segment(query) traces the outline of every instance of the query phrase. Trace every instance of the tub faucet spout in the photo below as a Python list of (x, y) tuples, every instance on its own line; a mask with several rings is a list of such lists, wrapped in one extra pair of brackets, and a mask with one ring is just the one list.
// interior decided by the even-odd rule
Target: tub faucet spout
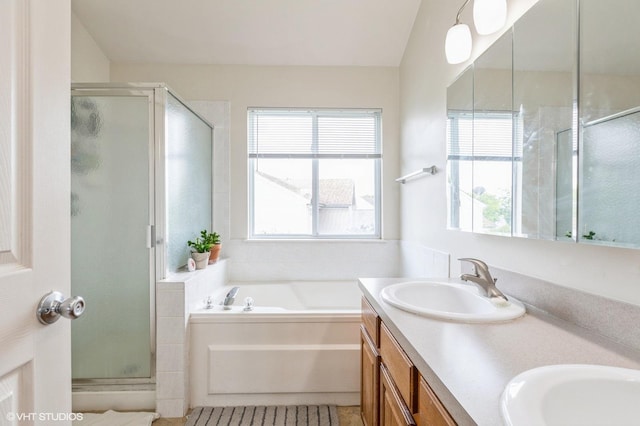
[(239, 290), (239, 287), (233, 287), (227, 294), (224, 299), (222, 303), (224, 309), (228, 310), (231, 309), (231, 306), (234, 302), (236, 296)]
[(474, 274), (461, 274), (460, 279), (464, 281), (470, 281), (476, 284), (482, 289), (485, 296), (491, 298), (499, 298), (504, 300), (508, 300), (506, 296), (495, 286), (497, 279), (492, 278), (487, 264), (479, 259), (467, 258), (461, 258), (457, 260), (471, 262), (474, 267)]

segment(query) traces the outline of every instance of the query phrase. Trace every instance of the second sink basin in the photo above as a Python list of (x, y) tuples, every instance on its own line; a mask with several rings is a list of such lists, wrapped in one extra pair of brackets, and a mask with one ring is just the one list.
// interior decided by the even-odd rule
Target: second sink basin
[(507, 303), (500, 303), (480, 295), (476, 287), (471, 285), (432, 281), (410, 281), (388, 286), (382, 290), (381, 297), (388, 303), (400, 309), (428, 317), (452, 321), (472, 323), (486, 323), (507, 321), (524, 315), (525, 309), (522, 303), (510, 297)]
[(640, 370), (597, 365), (568, 364), (539, 367), (523, 372), (509, 382), (502, 396), (501, 406), (503, 418), (508, 426), (531, 425), (560, 426), (608, 425), (623, 426), (637, 426), (640, 422)]

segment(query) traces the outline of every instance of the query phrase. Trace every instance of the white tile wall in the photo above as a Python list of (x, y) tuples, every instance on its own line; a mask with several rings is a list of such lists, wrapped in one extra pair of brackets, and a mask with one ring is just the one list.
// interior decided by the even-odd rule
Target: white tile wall
[(157, 321), (157, 345), (166, 344), (184, 344), (184, 334), (185, 322), (182, 317), (162, 317), (158, 316)]
[(184, 289), (180, 290), (169, 290), (158, 292), (156, 300), (156, 308), (158, 316), (167, 317), (184, 317), (185, 311), (185, 305), (180, 303), (176, 303), (176, 300), (182, 300), (184, 297)]
[(185, 415), (189, 405), (189, 350), (188, 346), (189, 338), (188, 320), (190, 312), (201, 307), (205, 298), (227, 283), (227, 261), (223, 259), (214, 264), (209, 266), (205, 269), (193, 272), (182, 272), (174, 274), (166, 279), (156, 283), (157, 324), (156, 371), (156, 410), (164, 417), (181, 417)]
[(229, 258), (229, 276), (232, 281), (315, 280), (354, 280), (361, 277), (395, 277), (401, 275), (400, 248), (399, 242), (394, 240), (379, 241), (257, 241), (231, 240), (224, 250)]
[(179, 372), (185, 370), (184, 348), (184, 344), (158, 344), (158, 347), (156, 359), (156, 369), (157, 373), (164, 372)]
[(410, 241), (400, 241), (400, 256), (402, 260), (402, 275), (408, 277), (433, 278), (446, 278), (450, 276), (450, 254), (441, 252), (428, 247), (418, 242)]
[(183, 398), (177, 398), (175, 399), (164, 399), (157, 404), (156, 410), (160, 415), (162, 417), (182, 417), (182, 415), (177, 415), (174, 413), (180, 413), (187, 412), (188, 408), (187, 404)]
[[(183, 372), (158, 372), (156, 378), (156, 396), (158, 400), (184, 398), (185, 390), (184, 376)], [(176, 416), (170, 416), (173, 417), (181, 417), (182, 415)]]

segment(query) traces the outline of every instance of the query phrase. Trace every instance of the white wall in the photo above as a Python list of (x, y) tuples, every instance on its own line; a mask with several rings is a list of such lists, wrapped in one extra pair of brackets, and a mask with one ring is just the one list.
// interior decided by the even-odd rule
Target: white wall
[(110, 62), (108, 58), (82, 23), (72, 11), (71, 16), (71, 82), (106, 82), (110, 81)]
[(360, 276), (396, 276), (399, 272), (399, 246), (396, 240), (385, 243), (337, 242), (256, 242), (246, 241), (248, 233), (247, 107), (340, 107), (383, 108), (383, 235), (385, 240), (399, 239), (399, 186), (394, 180), (399, 174), (399, 68), (375, 67), (277, 67), (214, 65), (126, 64), (111, 63), (111, 80), (123, 82), (165, 82), (184, 99), (203, 101), (230, 101), (229, 189), (230, 199), (228, 214), (230, 222), (229, 235), (223, 235), (223, 256), (230, 258), (230, 277), (235, 280), (252, 279), (354, 279)]
[[(478, 235), (446, 230), (446, 213), (445, 172), (403, 185), (401, 196), (401, 229), (405, 274), (419, 271), (424, 261), (416, 247), (427, 247), (451, 254), (451, 275), (456, 276), (460, 271), (458, 257), (478, 257), (495, 266), (616, 299), (640, 305), (640, 250), (589, 246), (578, 244)], [(444, 39), (449, 26), (453, 24), (459, 4), (437, 0), (423, 0), (400, 69), (400, 97), (402, 151), (401, 156), (401, 173), (406, 173), (434, 162), (443, 171), (446, 165), (445, 131), (446, 127), (446, 88), (468, 64), (447, 65), (444, 53)], [(508, 2), (510, 10), (509, 25), (536, 1), (534, 0), (512, 0)], [(474, 57), (478, 56), (499, 34), (483, 37), (474, 33)], [(462, 14), (463, 22), (471, 24), (471, 6)]]

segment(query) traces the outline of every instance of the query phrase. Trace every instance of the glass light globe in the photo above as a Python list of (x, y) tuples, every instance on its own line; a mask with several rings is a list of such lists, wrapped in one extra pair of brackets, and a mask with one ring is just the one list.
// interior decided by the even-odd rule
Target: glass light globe
[(507, 14), (507, 7), (506, 0), (474, 0), (473, 14), (474, 18), (474, 23), (478, 34), (485, 35), (493, 33), (501, 29), (505, 25)]
[(469, 59), (471, 55), (472, 43), (471, 33), (467, 24), (456, 24), (449, 29), (446, 36), (445, 45), (445, 52), (448, 63), (453, 64), (461, 63)]

